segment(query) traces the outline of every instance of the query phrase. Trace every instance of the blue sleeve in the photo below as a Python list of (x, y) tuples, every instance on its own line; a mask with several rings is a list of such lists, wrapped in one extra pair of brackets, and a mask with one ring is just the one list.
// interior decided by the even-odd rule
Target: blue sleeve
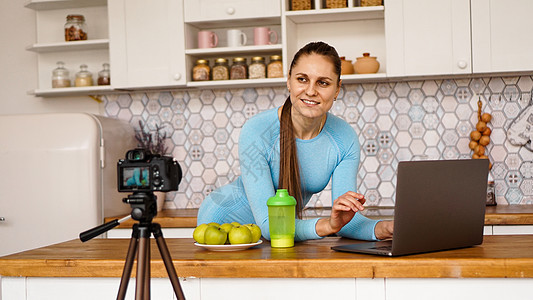
[[(358, 192), (357, 187), (357, 173), (359, 169), (360, 157), (360, 145), (357, 136), (352, 128), (342, 135), (342, 142), (338, 144), (345, 146), (341, 149), (344, 154), (332, 175), (332, 202), (340, 196), (349, 191)], [(338, 235), (349, 238), (364, 240), (376, 240), (374, 229), (378, 221), (369, 219), (364, 216), (360, 213), (356, 213), (353, 219), (339, 231)]]

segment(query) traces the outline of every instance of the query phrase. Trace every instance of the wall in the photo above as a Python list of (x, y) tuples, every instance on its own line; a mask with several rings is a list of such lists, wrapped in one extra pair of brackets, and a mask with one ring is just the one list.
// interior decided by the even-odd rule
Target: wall
[(34, 11), (23, 6), (24, 2), (18, 1), (0, 1), (0, 40), (3, 44), (0, 48), (0, 114), (36, 113), (57, 112), (76, 112), (103, 113), (103, 105), (87, 97), (41, 98), (26, 94), (37, 87), (37, 55), (24, 49), (36, 42), (36, 17)]
[[(432, 159), (470, 158), (469, 136), (477, 121), (478, 99), (477, 94), (481, 95), (483, 111), (493, 114), (491, 142), (486, 150), (493, 165), (491, 173), (496, 185), (497, 203), (502, 204), (533, 204), (533, 153), (524, 147), (513, 146), (507, 141), (506, 132), (512, 122), (532, 101), (533, 81), (531, 76), (505, 78), (499, 77), (450, 80), (434, 80), (344, 85), (338, 99), (330, 112), (343, 118), (351, 124), (359, 135), (362, 159), (358, 179), (360, 191), (365, 194), (369, 205), (393, 206), (397, 163), (402, 160), (420, 159), (422, 154)], [(171, 154), (178, 160), (184, 171), (184, 176), (178, 191), (167, 194), (166, 207), (190, 208), (199, 206), (205, 196), (214, 189), (234, 179), (240, 174), (237, 145), (240, 129), (247, 119), (261, 111), (282, 105), (287, 95), (285, 86), (275, 88), (219, 89), (192, 89), (180, 91), (142, 92), (120, 95), (108, 95), (105, 100), (105, 113), (109, 116), (127, 120), (137, 127), (138, 120), (143, 120), (153, 129), (156, 123), (162, 124), (170, 137)], [(312, 198), (311, 206), (330, 206), (330, 192), (326, 191)]]

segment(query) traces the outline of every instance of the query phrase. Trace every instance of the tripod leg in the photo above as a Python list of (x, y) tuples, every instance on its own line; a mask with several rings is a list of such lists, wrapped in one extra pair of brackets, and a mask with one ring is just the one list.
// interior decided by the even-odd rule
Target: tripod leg
[(138, 225), (134, 224), (132, 231), (132, 235), (129, 246), (125, 263), (120, 283), (119, 290), (117, 297), (117, 300), (123, 300), (125, 297), (132, 270), (134, 260), (137, 249), (139, 233), (138, 230)]
[(162, 233), (160, 225), (156, 223), (152, 223), (152, 231), (156, 240), (159, 250), (174, 290), (174, 292), (178, 300), (186, 300), (180, 284), (179, 279), (176, 272), (167, 246)]
[(150, 283), (151, 273), (151, 243), (149, 237), (146, 244), (146, 256), (145, 267), (144, 288), (144, 298), (142, 299), (149, 300), (150, 300), (151, 291), (150, 287), (151, 281)]
[(136, 286), (136, 295), (135, 299), (138, 300), (144, 299), (144, 292), (146, 273), (147, 248), (149, 242), (150, 232), (147, 227), (143, 226), (139, 226), (139, 245), (137, 261)]

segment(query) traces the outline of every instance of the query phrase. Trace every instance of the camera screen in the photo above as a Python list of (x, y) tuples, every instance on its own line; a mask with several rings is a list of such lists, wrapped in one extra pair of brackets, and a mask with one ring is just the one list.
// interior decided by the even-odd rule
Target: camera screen
[(127, 167), (123, 168), (122, 179), (123, 179), (122, 186), (123, 188), (132, 189), (141, 189), (150, 188), (150, 181), (149, 177), (150, 166), (144, 167)]

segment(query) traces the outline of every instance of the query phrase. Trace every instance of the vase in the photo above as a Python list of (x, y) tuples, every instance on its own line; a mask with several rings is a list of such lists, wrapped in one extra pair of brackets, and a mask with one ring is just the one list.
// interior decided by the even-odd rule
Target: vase
[(164, 192), (154, 192), (154, 194), (157, 198), (156, 199), (157, 207), (157, 211), (160, 212), (163, 208), (166, 197), (166, 193)]
[(358, 74), (362, 74), (377, 73), (379, 69), (380, 65), (376, 58), (371, 56), (370, 57), (370, 53), (363, 53), (363, 56), (357, 58), (355, 63), (354, 64), (354, 68), (356, 73)]
[(344, 56), (339, 58), (341, 58), (341, 75), (350, 74), (354, 74), (354, 67), (351, 60), (346, 60)]

